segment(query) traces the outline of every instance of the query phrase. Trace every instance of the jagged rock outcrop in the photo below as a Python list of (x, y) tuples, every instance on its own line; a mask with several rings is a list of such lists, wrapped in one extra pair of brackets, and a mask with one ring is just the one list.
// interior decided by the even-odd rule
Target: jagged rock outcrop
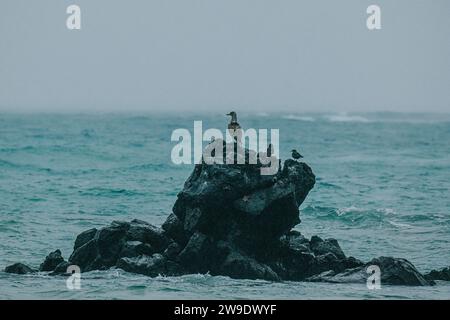
[(100, 229), (91, 229), (80, 234), (75, 241), (74, 251), (69, 258), (69, 263), (79, 266), (83, 272), (94, 270), (102, 270), (110, 268), (117, 265), (119, 259), (140, 257), (144, 256), (151, 257), (155, 254), (162, 254), (173, 240), (166, 236), (163, 230), (146, 222), (138, 220), (133, 220), (130, 222), (114, 221), (111, 225)]
[[(366, 266), (377, 264), (382, 272), (381, 279), (383, 284), (416, 285), (430, 285), (437, 273), (423, 277), (408, 260), (381, 257), (365, 263), (353, 257), (347, 257), (336, 239), (323, 239), (317, 236), (308, 239), (292, 228), (300, 223), (299, 207), (315, 184), (315, 177), (308, 164), (288, 159), (275, 175), (261, 175), (262, 163), (240, 165), (220, 164), (208, 165), (204, 163), (197, 165), (179, 193), (172, 212), (160, 228), (138, 219), (130, 222), (114, 221), (111, 225), (98, 229), (94, 228), (77, 235), (73, 252), (66, 262), (58, 250), (49, 254), (39, 269), (54, 274), (65, 274), (69, 265), (77, 265), (83, 272), (108, 269), (113, 267), (153, 277), (159, 275), (173, 276), (191, 273), (207, 273), (247, 279), (343, 282), (365, 282), (368, 276)], [(7, 268), (8, 272), (25, 273), (34, 271), (23, 265), (14, 265)]]
[(40, 266), (39, 271), (54, 271), (59, 264), (63, 262), (64, 262), (64, 258), (63, 258), (60, 250), (59, 249), (52, 252), (46, 257), (44, 261)]
[(237, 278), (257, 278), (276, 280), (281, 279), (271, 266), (278, 257), (277, 252), (281, 244), (280, 238), (300, 222), (298, 208), (314, 185), (315, 178), (310, 167), (305, 164), (292, 160), (287, 160), (282, 170), (272, 176), (260, 175), (260, 165), (197, 165), (178, 196), (173, 211), (161, 228), (183, 248), (177, 258), (186, 269), (192, 272), (208, 272), (215, 274), (227, 275)]

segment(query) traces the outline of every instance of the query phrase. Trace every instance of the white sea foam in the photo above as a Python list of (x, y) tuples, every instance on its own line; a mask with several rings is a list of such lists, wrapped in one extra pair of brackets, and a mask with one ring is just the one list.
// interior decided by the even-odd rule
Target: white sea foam
[(340, 216), (341, 216), (347, 213), (352, 212), (363, 212), (366, 210), (353, 206), (349, 206), (351, 207), (340, 208), (336, 210), (337, 215)]
[(356, 115), (349, 115), (345, 113), (341, 113), (343, 114), (331, 115), (329, 115), (325, 116), (326, 119), (331, 122), (361, 122), (365, 123), (370, 122), (370, 120), (364, 117)]
[(408, 224), (396, 222), (389, 220), (387, 220), (388, 223), (395, 227), (400, 228), (412, 228), (414, 227)]
[(313, 122), (316, 120), (312, 117), (308, 116), (301, 116), (293, 114), (288, 114), (290, 115), (285, 115), (281, 117), (284, 119), (291, 120), (304, 121)]
[[(351, 207), (338, 208), (336, 211), (337, 215), (340, 216), (344, 215), (348, 213), (366, 213), (371, 211), (370, 209), (358, 208), (360, 207), (353, 206), (349, 206)], [(396, 215), (397, 213), (394, 209), (390, 208), (378, 208), (373, 211), (372, 212), (376, 214), (386, 215)]]

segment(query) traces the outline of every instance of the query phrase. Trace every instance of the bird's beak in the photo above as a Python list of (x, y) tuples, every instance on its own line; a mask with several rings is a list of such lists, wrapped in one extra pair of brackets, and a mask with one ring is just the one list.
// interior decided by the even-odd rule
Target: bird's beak
[(229, 113), (225, 115), (229, 116), (232, 114)]

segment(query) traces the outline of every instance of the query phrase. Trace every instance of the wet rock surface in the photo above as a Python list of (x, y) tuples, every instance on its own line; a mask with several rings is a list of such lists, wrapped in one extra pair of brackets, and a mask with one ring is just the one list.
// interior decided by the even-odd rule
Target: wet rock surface
[(160, 275), (173, 276), (182, 275), (184, 272), (183, 268), (177, 263), (173, 261), (166, 258), (160, 254), (155, 254), (150, 256), (146, 255), (142, 255), (137, 257), (131, 258), (120, 258), (117, 262), (117, 267), (129, 272), (137, 273), (142, 274), (153, 277)]
[(163, 230), (146, 222), (138, 220), (132, 220), (131, 222), (115, 221), (109, 226), (94, 231), (89, 231), (89, 236), (84, 233), (80, 234), (77, 238), (74, 250), (69, 259), (70, 264), (79, 266), (83, 272), (95, 270), (104, 270), (115, 266), (120, 258), (131, 258), (147, 256), (151, 256), (156, 253), (161, 253), (166, 250), (169, 244), (172, 240), (165, 235)]
[[(365, 263), (353, 257), (346, 256), (336, 239), (323, 239), (318, 236), (307, 238), (293, 228), (300, 223), (299, 207), (315, 184), (315, 177), (308, 164), (288, 159), (275, 175), (260, 175), (261, 164), (228, 165), (220, 164), (208, 165), (204, 163), (196, 166), (178, 196), (171, 213), (160, 228), (141, 220), (123, 221), (114, 221), (108, 226), (98, 229), (94, 228), (83, 232), (77, 236), (72, 253), (67, 262), (63, 259), (59, 250), (50, 253), (40, 267), (40, 271), (49, 271), (53, 274), (64, 274), (70, 265), (77, 265), (83, 272), (116, 268), (153, 277), (160, 275), (175, 276), (190, 273), (208, 273), (246, 279), (264, 279), (270, 281), (307, 281), (345, 283), (366, 283), (368, 277), (367, 266), (376, 265), (380, 268), (382, 283), (396, 285), (432, 285), (434, 280), (440, 279), (449, 280), (448, 268), (441, 271), (433, 271), (424, 276), (406, 259), (379, 257)], [(6, 272), (26, 274), (35, 271), (21, 263), (6, 267)]]
[(318, 282), (349, 283), (359, 283), (366, 284), (368, 278), (372, 273), (367, 268), (371, 266), (378, 266), (380, 269), (380, 284), (400, 285), (419, 286), (434, 285), (434, 281), (428, 280), (406, 259), (387, 257), (374, 258), (374, 259), (362, 266), (348, 269), (338, 272), (331, 270), (327, 271), (315, 276), (308, 278), (307, 281)]
[(44, 261), (40, 266), (39, 271), (53, 271), (60, 263), (64, 262), (64, 259), (61, 254), (61, 252), (59, 249), (52, 252), (46, 257)]
[(426, 274), (425, 273), (425, 277), (427, 280), (434, 281), (432, 280), (450, 281), (450, 267), (449, 267), (438, 270), (433, 270)]
[(19, 274), (23, 274), (32, 273), (37, 271), (22, 263), (16, 263), (12, 265), (6, 267), (4, 271), (7, 273)]

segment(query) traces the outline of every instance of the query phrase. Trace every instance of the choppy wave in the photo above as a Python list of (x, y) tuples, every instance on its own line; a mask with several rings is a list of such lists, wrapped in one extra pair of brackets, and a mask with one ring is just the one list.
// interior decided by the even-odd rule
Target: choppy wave
[(334, 219), (338, 219), (344, 222), (357, 222), (378, 221), (385, 218), (396, 214), (395, 210), (390, 208), (368, 209), (361, 208), (354, 206), (339, 208), (328, 207), (314, 206), (310, 205), (302, 209), (302, 213), (312, 215), (319, 218)]
[[(369, 211), (367, 209), (359, 208), (355, 206), (349, 206), (351, 207), (338, 208), (336, 211), (338, 216), (342, 216), (346, 214), (355, 214), (367, 212)], [(378, 213), (385, 215), (393, 215), (397, 213), (391, 208), (379, 208), (381, 209), (376, 209), (375, 212)]]
[(196, 275), (176, 277), (161, 277), (151, 278), (141, 275), (130, 274), (120, 270), (108, 270), (83, 273), (81, 280), (81, 290), (67, 290), (65, 283), (67, 278), (59, 276), (49, 276), (45, 274), (21, 275), (12, 275), (0, 272), (0, 284), (2, 288), (2, 298), (7, 299), (17, 298), (17, 292), (25, 299), (158, 299), (168, 299), (172, 300), (181, 299), (340, 299), (344, 298), (359, 299), (448, 299), (450, 284), (442, 281), (438, 286), (424, 287), (383, 286), (383, 290), (369, 291), (365, 285), (354, 284), (303, 283), (286, 281), (277, 283), (260, 280), (232, 279), (227, 277)]
[(0, 153), (13, 153), (23, 151), (31, 152), (37, 149), (36, 148), (35, 146), (25, 146), (23, 147), (16, 147), (4, 148), (0, 148)]
[(381, 224), (388, 225), (394, 228), (417, 228), (418, 231), (420, 227), (424, 222), (433, 222), (437, 218), (433, 215), (415, 214), (403, 215), (405, 214), (400, 214), (392, 208), (364, 208), (353, 206), (338, 208), (317, 206), (309, 205), (301, 210), (302, 214), (303, 215), (315, 218), (315, 219), (339, 222), (349, 226), (372, 226), (375, 224)]
[(107, 188), (101, 187), (93, 187), (95, 188), (91, 188), (84, 190), (82, 190), (78, 191), (80, 195), (87, 196), (109, 197), (126, 196), (130, 197), (135, 196), (140, 196), (145, 195), (141, 192), (135, 191), (134, 190), (122, 189)]
[(50, 168), (42, 167), (29, 164), (22, 164), (9, 161), (7, 161), (0, 159), (0, 169), (1, 167), (19, 170), (30, 170), (37, 171), (52, 172), (52, 169)]

